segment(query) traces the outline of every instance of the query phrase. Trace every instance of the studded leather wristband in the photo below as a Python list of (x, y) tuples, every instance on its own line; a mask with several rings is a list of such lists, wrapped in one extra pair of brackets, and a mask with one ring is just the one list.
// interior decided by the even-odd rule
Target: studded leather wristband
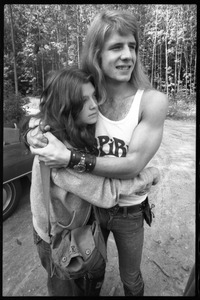
[(85, 172), (90, 172), (94, 169), (96, 162), (96, 157), (93, 155), (74, 150), (75, 149), (68, 149), (71, 151), (71, 155), (68, 167), (73, 169), (80, 173)]

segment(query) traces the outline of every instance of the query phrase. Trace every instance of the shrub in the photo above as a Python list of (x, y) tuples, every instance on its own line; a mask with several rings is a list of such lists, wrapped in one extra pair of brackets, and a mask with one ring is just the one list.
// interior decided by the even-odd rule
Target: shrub
[(25, 104), (20, 93), (17, 97), (13, 92), (5, 93), (4, 91), (3, 109), (4, 127), (9, 126), (9, 127), (15, 123), (18, 125), (20, 121), (25, 115), (26, 113), (22, 106), (23, 105)]
[(180, 119), (184, 120), (188, 119), (192, 120), (196, 119), (196, 94), (187, 95), (187, 97), (184, 92), (184, 91), (180, 90), (175, 96), (176, 97), (169, 97), (169, 107), (167, 116), (168, 118), (177, 119), (177, 120)]

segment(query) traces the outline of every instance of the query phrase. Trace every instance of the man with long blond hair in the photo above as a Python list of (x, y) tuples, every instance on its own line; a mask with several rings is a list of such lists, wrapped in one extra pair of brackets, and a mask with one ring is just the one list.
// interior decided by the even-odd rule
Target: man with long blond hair
[[(139, 43), (137, 22), (133, 15), (126, 11), (115, 11), (102, 11), (95, 18), (88, 30), (83, 49), (81, 67), (85, 71), (93, 76), (96, 90), (96, 96), (99, 102), (99, 115), (96, 126), (96, 139), (98, 152), (92, 174), (110, 178), (128, 179), (136, 177), (147, 165), (158, 150), (162, 139), (164, 122), (168, 107), (168, 101), (166, 95), (152, 88), (150, 83), (142, 68), (139, 56)], [(100, 222), (106, 241), (111, 230), (113, 234), (118, 248), (120, 277), (123, 283), (125, 296), (144, 296), (144, 283), (140, 268), (144, 236), (144, 220), (151, 226), (151, 212), (148, 200), (148, 192), (153, 182), (152, 177), (147, 175), (144, 190), (135, 195), (134, 202), (125, 193), (119, 200), (118, 204), (112, 208), (98, 208)], [(28, 132), (27, 139), (30, 145), (32, 153), (39, 155), (41, 161), (51, 167), (66, 166), (70, 168), (76, 167), (77, 172), (85, 169), (89, 160), (86, 154), (81, 158), (76, 155), (76, 151), (70, 151), (48, 132), (42, 136), (40, 131), (34, 138)], [(45, 147), (40, 149), (34, 147)], [(82, 168), (78, 170), (77, 166)]]

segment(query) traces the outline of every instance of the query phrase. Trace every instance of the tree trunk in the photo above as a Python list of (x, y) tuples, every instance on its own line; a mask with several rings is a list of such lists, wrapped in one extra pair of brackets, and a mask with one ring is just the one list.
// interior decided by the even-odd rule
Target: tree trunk
[(44, 91), (45, 82), (44, 84), (44, 64), (43, 53), (43, 49), (41, 52), (42, 59), (41, 57), (42, 64), (41, 65), (42, 71), (41, 69), (42, 73), (42, 86)]
[(186, 92), (185, 95), (187, 98), (188, 90), (187, 92), (188, 78), (188, 65), (187, 50), (187, 46), (184, 52), (185, 56), (184, 54), (185, 58), (185, 88)]
[[(37, 94), (36, 93), (36, 80), (33, 80), (32, 83), (32, 87), (33, 95)], [(37, 77), (35, 75), (36, 72), (35, 71), (35, 65), (33, 60), (32, 62), (32, 67), (33, 73), (33, 77)]]
[(168, 97), (168, 50), (167, 45), (168, 29), (168, 9), (167, 7), (166, 24), (166, 28), (165, 43), (165, 63), (166, 61), (165, 67), (166, 71), (165, 69), (165, 75), (166, 87), (166, 92)]
[[(40, 50), (41, 56), (41, 66), (42, 80), (42, 89), (44, 89), (44, 63), (43, 54), (43, 50), (41, 47), (41, 52)], [(41, 41), (41, 36), (40, 29), (40, 25), (38, 22), (38, 30), (39, 40), (39, 44)], [(42, 46), (42, 44), (40, 45)]]
[(76, 19), (77, 23), (77, 61), (79, 67), (80, 65), (80, 49), (79, 44), (80, 28), (80, 18), (79, 5), (77, 5), (77, 21)]
[(194, 46), (192, 42), (191, 47), (190, 60), (189, 64), (190, 70), (189, 68), (190, 78), (190, 96), (192, 93), (192, 89), (193, 91), (192, 86), (192, 76), (193, 72), (192, 71), (192, 67), (193, 53), (193, 48)]
[(12, 41), (13, 55), (13, 60), (14, 76), (15, 90), (15, 94), (17, 97), (18, 93), (18, 82), (17, 77), (16, 60), (15, 46), (14, 37), (14, 31), (13, 26), (12, 9), (12, 5), (9, 5), (10, 16), (11, 28), (11, 37)]
[(38, 52), (36, 55), (36, 91), (38, 94), (39, 80), (39, 76), (38, 63), (38, 59), (39, 61), (38, 56)]
[(54, 70), (54, 55), (52, 51), (51, 60), (51, 70)]
[(179, 11), (178, 9), (178, 13), (176, 25), (176, 40), (175, 55), (175, 64), (174, 69), (175, 67), (174, 76), (174, 89), (176, 94), (177, 92), (177, 72), (178, 56), (178, 32), (179, 16)]
[(160, 42), (160, 80), (159, 78), (160, 84), (160, 88), (162, 92), (162, 45)]
[(193, 90), (193, 94), (196, 90), (196, 67), (197, 59), (197, 55), (195, 52), (195, 59), (194, 72), (194, 81)]
[(177, 41), (176, 41), (175, 56), (175, 64), (174, 79), (174, 84), (175, 94), (177, 91), (177, 60), (178, 58), (177, 53), (178, 49), (177, 45)]
[(178, 87), (177, 91), (178, 93), (180, 89), (181, 75), (182, 61), (182, 49), (183, 47), (181, 43), (180, 54), (179, 64), (178, 71)]
[[(57, 67), (59, 70), (60, 66), (60, 54), (58, 50), (56, 54), (57, 54)], [(57, 26), (56, 30), (57, 36), (57, 44), (61, 43), (60, 42), (59, 31), (58, 25), (58, 23), (57, 21)]]
[[(151, 83), (153, 86), (154, 82), (154, 64), (156, 67), (156, 48), (157, 32), (157, 7), (156, 10), (156, 19), (155, 24), (156, 22), (155, 27), (156, 27), (155, 32), (155, 36), (153, 46), (152, 62), (151, 78)], [(155, 61), (154, 59), (155, 57)]]
[(68, 66), (68, 24), (66, 24), (66, 52), (65, 50), (66, 54), (65, 56), (66, 58), (66, 66)]

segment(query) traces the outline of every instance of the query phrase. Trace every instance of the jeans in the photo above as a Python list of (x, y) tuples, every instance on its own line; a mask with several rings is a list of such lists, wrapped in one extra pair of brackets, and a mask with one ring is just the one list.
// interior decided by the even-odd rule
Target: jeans
[[(143, 296), (144, 292), (144, 284), (140, 268), (142, 254), (144, 235), (144, 220), (143, 211), (132, 213), (127, 212), (126, 214), (119, 212), (119, 206), (108, 209), (100, 208), (96, 208), (96, 210), (101, 226), (105, 241), (107, 241), (110, 231), (112, 231), (118, 251), (120, 276), (123, 284), (125, 296)], [(84, 278), (80, 278), (75, 280), (62, 280), (54, 275), (50, 278), (50, 248), (49, 244), (42, 240), (34, 229), (34, 241), (37, 246), (38, 253), (43, 267), (47, 270), (48, 276), (47, 284), (49, 296), (85, 296), (84, 289), (85, 291), (85, 285)], [(101, 287), (103, 283), (104, 277), (102, 277), (91, 281), (91, 287), (89, 296), (99, 296)], [(147, 204), (149, 213), (151, 214), (149, 204)]]
[(140, 268), (142, 254), (144, 235), (144, 217), (142, 211), (135, 213), (125, 213), (119, 212), (119, 205), (109, 209), (97, 208), (97, 210), (102, 230), (105, 239), (107, 239), (110, 231), (112, 231), (116, 244), (118, 251), (120, 276), (123, 284), (125, 296), (143, 296), (144, 290), (144, 284)]

